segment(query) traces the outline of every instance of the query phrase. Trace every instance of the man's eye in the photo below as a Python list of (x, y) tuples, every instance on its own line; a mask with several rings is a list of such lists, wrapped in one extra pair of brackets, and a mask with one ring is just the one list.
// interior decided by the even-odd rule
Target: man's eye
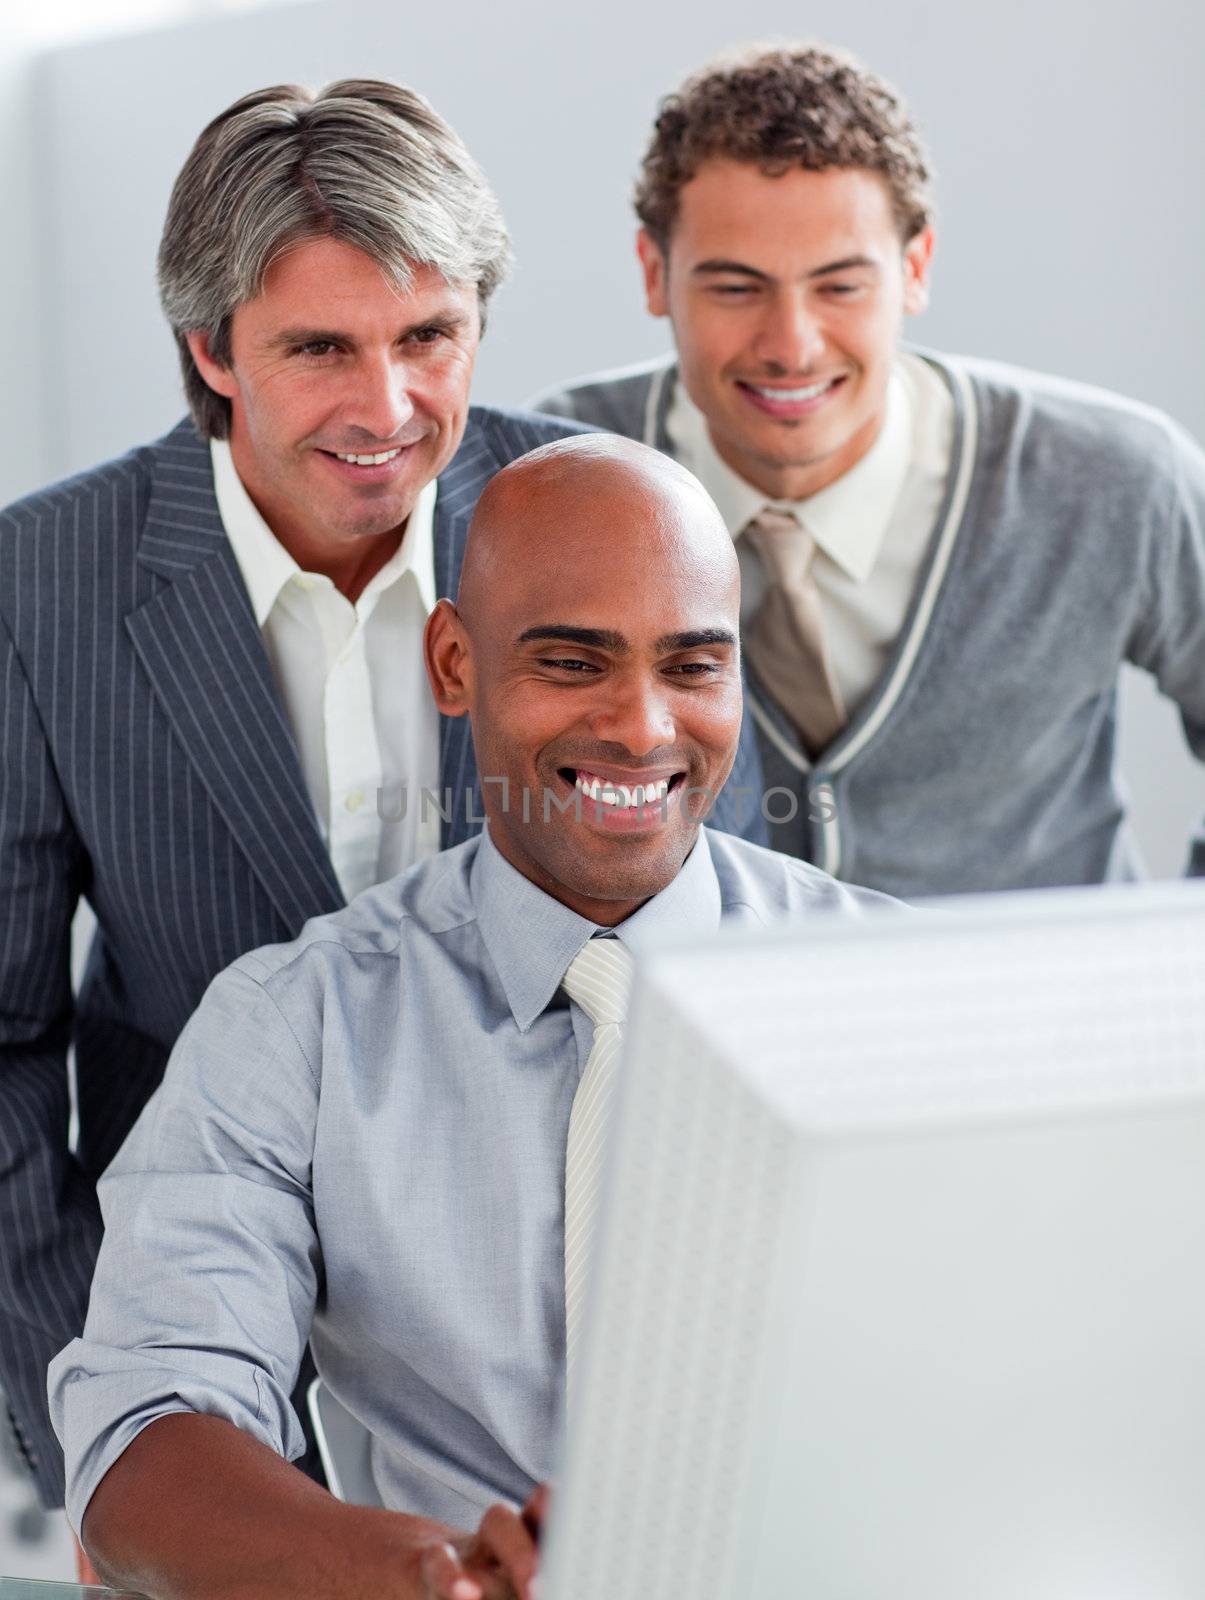
[(445, 330), (436, 326), (430, 326), (412, 330), (407, 336), (409, 342), (421, 344), (433, 344), (443, 337)]
[(593, 663), (577, 658), (540, 658), (540, 665), (548, 668), (580, 674), (590, 674), (598, 670)]
[(717, 674), (720, 670), (719, 664), (714, 662), (696, 661), (675, 664), (667, 669), (670, 673), (683, 677), (700, 678)]
[(309, 359), (321, 359), (334, 351), (335, 347), (331, 341), (323, 340), (314, 340), (297, 347), (297, 353)]
[(712, 292), (720, 297), (732, 299), (749, 297), (757, 292), (755, 285), (742, 283), (735, 283), (731, 284), (717, 284), (712, 286)]

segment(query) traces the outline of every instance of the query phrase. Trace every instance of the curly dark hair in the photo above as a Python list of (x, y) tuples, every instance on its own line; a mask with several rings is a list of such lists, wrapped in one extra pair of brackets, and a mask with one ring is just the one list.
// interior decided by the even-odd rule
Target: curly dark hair
[(754, 163), (770, 175), (798, 166), (811, 170), (858, 168), (881, 173), (887, 185), (902, 238), (906, 243), (932, 221), (931, 169), (917, 130), (899, 93), (847, 53), (813, 43), (774, 47), (756, 46), (715, 59), (662, 101), (636, 187), (635, 206), (641, 222), (662, 251), (667, 248), (677, 214), (679, 194), (705, 161), (716, 157)]

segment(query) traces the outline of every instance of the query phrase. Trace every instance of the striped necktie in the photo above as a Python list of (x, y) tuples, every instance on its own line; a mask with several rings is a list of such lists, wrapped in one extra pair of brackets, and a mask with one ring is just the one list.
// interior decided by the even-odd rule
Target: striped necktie
[(811, 570), (816, 550), (815, 540), (792, 515), (766, 507), (744, 530), (763, 560), (769, 581), (761, 604), (745, 631), (745, 651), (758, 675), (802, 735), (810, 755), (824, 749), (846, 724), (847, 714), (825, 638), (820, 593)]
[(562, 982), (566, 992), (594, 1023), (593, 1043), (571, 1108), (566, 1157), (564, 1244), (567, 1384), (571, 1386), (581, 1327), (582, 1309), (611, 1100), (622, 1046), (622, 1025), (626, 1016), (633, 966), (631, 955), (616, 938), (592, 938), (572, 961)]

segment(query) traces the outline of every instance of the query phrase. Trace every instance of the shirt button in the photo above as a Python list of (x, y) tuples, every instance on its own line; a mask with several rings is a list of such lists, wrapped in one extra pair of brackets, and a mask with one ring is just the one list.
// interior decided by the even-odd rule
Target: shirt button
[(360, 810), (364, 803), (365, 799), (363, 791), (357, 790), (350, 791), (345, 799), (345, 807), (349, 812), (354, 813)]
[(296, 576), (296, 582), (301, 589), (306, 592), (312, 592), (317, 586), (317, 580), (313, 575), (306, 573), (298, 573)]

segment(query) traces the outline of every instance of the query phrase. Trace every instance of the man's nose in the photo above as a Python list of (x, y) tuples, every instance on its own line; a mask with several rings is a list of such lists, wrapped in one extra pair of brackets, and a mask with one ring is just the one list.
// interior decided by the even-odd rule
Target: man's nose
[(365, 358), (357, 364), (353, 388), (349, 394), (346, 415), (348, 423), (368, 436), (375, 442), (384, 442), (392, 438), (414, 416), (415, 406), (411, 395), (408, 365), (392, 352)]
[(667, 687), (655, 678), (633, 674), (619, 680), (613, 679), (604, 687), (599, 707), (590, 721), (594, 736), (609, 743), (620, 745), (635, 758), (643, 758), (659, 747), (672, 744), (677, 736)]
[(763, 361), (786, 373), (805, 372), (818, 364), (824, 352), (824, 335), (815, 309), (802, 294), (791, 293), (774, 297), (767, 306), (758, 334), (756, 352)]

